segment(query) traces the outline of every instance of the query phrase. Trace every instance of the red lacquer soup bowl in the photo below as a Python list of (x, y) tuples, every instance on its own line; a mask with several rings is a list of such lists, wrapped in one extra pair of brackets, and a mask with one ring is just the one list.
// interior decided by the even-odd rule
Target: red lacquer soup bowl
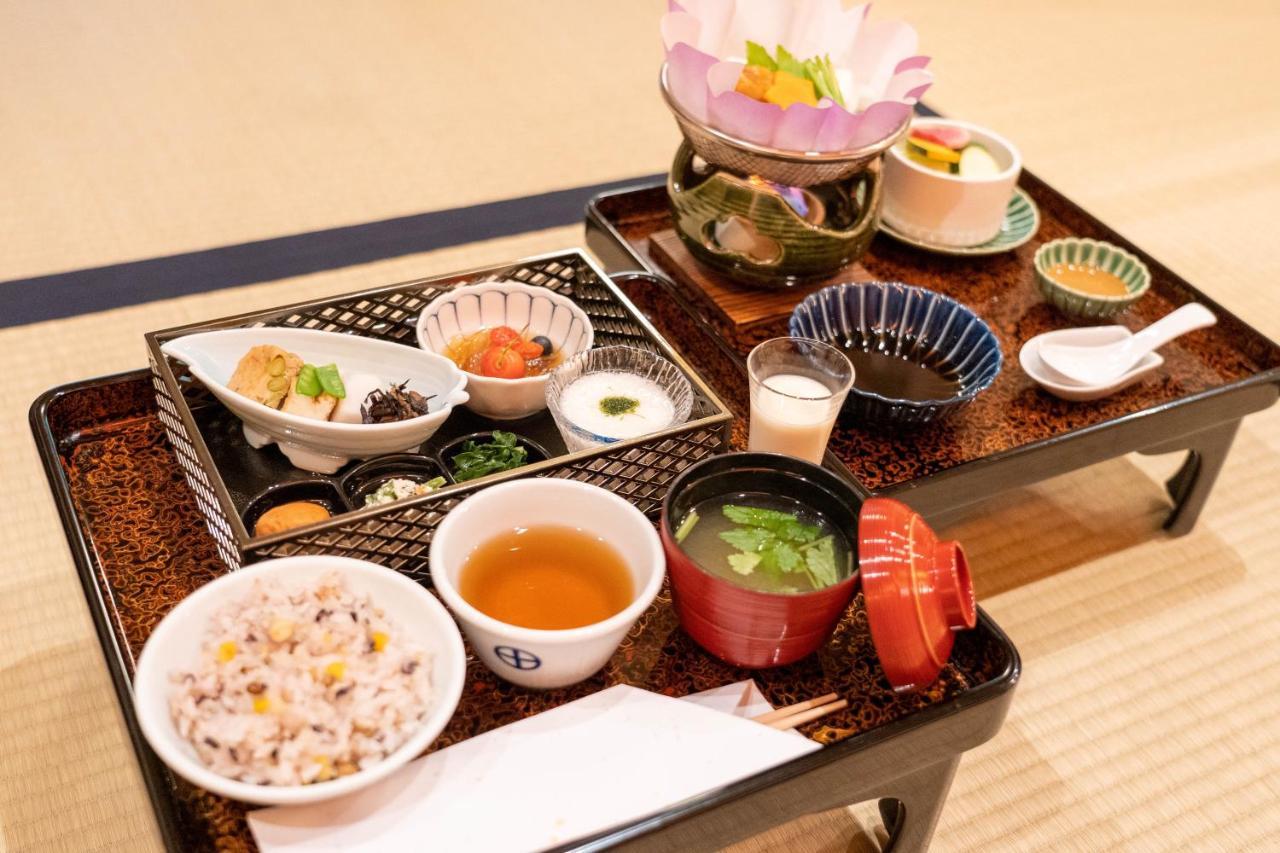
[(746, 588), (701, 568), (675, 541), (675, 529), (693, 507), (707, 499), (745, 493), (762, 493), (796, 501), (821, 515), (840, 532), (851, 549), (856, 549), (860, 497), (842, 479), (825, 469), (791, 457), (767, 453), (734, 453), (710, 458), (686, 470), (670, 487), (662, 508), (661, 534), (675, 607), (683, 629), (707, 651), (729, 663), (746, 668), (762, 668), (785, 665), (811, 654), (828, 640), (852, 596), (857, 584), (857, 571), (832, 586), (811, 592), (792, 594), (767, 593)]

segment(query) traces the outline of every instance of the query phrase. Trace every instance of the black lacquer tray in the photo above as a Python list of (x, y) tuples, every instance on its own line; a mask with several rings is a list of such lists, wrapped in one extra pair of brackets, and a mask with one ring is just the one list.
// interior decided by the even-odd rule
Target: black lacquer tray
[[(1175, 535), (1192, 529), (1244, 416), (1271, 406), (1280, 394), (1280, 347), (1026, 170), (1019, 184), (1038, 204), (1042, 224), (1032, 241), (1012, 251), (978, 258), (935, 255), (878, 234), (866, 256), (835, 279), (903, 281), (947, 294), (975, 310), (995, 332), (1004, 354), (1004, 369), (991, 388), (948, 420), (915, 430), (868, 429), (843, 418), (834, 430), (826, 464), (847, 476), (861, 493), (898, 496), (939, 526), (968, 505), (999, 493), (1131, 452), (1156, 454), (1185, 451), (1187, 460), (1166, 485), (1174, 505), (1164, 526)], [(1137, 329), (1192, 300), (1207, 305), (1218, 317), (1216, 326), (1187, 335), (1161, 349), (1166, 364), (1152, 377), (1101, 401), (1080, 404), (1059, 400), (1039, 388), (1019, 367), (1017, 355), (1022, 343), (1041, 332), (1075, 325), (1042, 300), (1034, 282), (1033, 257), (1040, 244), (1069, 235), (1089, 237), (1121, 246), (1141, 258), (1153, 273), (1150, 292), (1113, 321)], [(695, 284), (700, 272), (691, 265), (670, 270), (671, 256), (652, 242), (672, 226), (665, 184), (656, 181), (597, 196), (587, 205), (587, 242), (611, 274), (637, 269), (667, 277), (660, 298), (645, 299), (640, 283), (625, 290), (642, 309), (662, 316), (666, 333), (739, 417), (748, 412), (744, 357), (760, 340), (788, 334), (785, 316), (748, 326), (729, 324), (719, 309), (728, 297), (740, 308), (780, 297), (743, 289), (719, 292), (714, 303)]]
[[(525, 691), (498, 680), (469, 653), (467, 685), (457, 711), (435, 747), (444, 746), (622, 682), (676, 697), (753, 677), (773, 704), (785, 704), (834, 690), (850, 700), (850, 708), (801, 729), (825, 749), (563, 849), (715, 850), (801, 815), (876, 799), (894, 850), (918, 851), (927, 847), (962, 753), (995, 736), (1005, 717), (1021, 670), (1017, 651), (988, 615), (980, 611), (977, 629), (959, 635), (953, 657), (938, 681), (922, 694), (894, 694), (875, 659), (859, 594), (825, 648), (795, 665), (753, 673), (735, 669), (708, 656), (679, 629), (666, 591), (642, 617), (604, 670), (579, 686), (548, 692)], [(241, 805), (197, 789), (171, 775), (157, 760), (139, 733), (129, 690), (134, 663), (152, 628), (179, 600), (227, 570), (166, 435), (148, 370), (52, 388), (32, 404), (31, 423), (165, 843), (172, 850), (253, 850)], [(644, 298), (661, 292), (652, 276), (628, 276), (617, 285)], [(641, 309), (665, 337), (670, 304), (662, 314)], [(426, 576), (421, 560), (400, 569), (417, 579)]]
[[(425, 554), (435, 527), (450, 509), (477, 489), (514, 477), (549, 476), (580, 480), (611, 489), (654, 518), (670, 483), (687, 467), (724, 449), (730, 415), (697, 375), (629, 303), (613, 283), (579, 249), (473, 270), (403, 283), (146, 334), (161, 420), (224, 560), (232, 569), (257, 559), (319, 553), (343, 555), (373, 561), (425, 580)], [(353, 460), (329, 478), (298, 470), (274, 446), (255, 450), (247, 443), (238, 419), (222, 405), (180, 363), (160, 352), (162, 343), (189, 334), (231, 328), (284, 327), (343, 333), (417, 347), (416, 324), (421, 309), (454, 286), (492, 280), (515, 281), (554, 292), (573, 300), (592, 321), (596, 346), (625, 345), (652, 351), (676, 363), (691, 383), (693, 402), (689, 420), (659, 432), (577, 452), (568, 451), (548, 411), (515, 421), (493, 421), (458, 408), (419, 451), (429, 458), (456, 437), (481, 430), (510, 430), (546, 449), (550, 458), (475, 480), (452, 483), (426, 495), (368, 509), (344, 493), (348, 475), (360, 465)], [(335, 504), (344, 511), (321, 523), (268, 536), (254, 536), (244, 515), (255, 497), (288, 482), (330, 482)]]

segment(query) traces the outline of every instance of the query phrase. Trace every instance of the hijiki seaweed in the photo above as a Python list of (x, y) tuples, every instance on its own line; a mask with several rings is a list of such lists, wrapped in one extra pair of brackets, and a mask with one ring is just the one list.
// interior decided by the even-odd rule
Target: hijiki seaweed
[(407, 382), (392, 385), (386, 390), (379, 389), (371, 392), (361, 406), (362, 423), (369, 424), (389, 423), (413, 418), (429, 413), (429, 402), (436, 395), (425, 395), (407, 388)]

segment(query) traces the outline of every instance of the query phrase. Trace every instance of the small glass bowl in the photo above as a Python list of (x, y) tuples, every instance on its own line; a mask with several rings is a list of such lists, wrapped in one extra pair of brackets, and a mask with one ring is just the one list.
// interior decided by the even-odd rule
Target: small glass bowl
[(597, 434), (573, 422), (560, 405), (562, 394), (573, 382), (588, 374), (607, 372), (632, 374), (648, 379), (658, 384), (670, 398), (674, 409), (672, 421), (661, 429), (682, 424), (689, 419), (693, 401), (692, 387), (683, 372), (668, 360), (648, 351), (628, 346), (611, 346), (591, 350), (574, 357), (552, 373), (546, 391), (547, 404), (568, 450), (574, 452), (616, 442), (621, 438)]

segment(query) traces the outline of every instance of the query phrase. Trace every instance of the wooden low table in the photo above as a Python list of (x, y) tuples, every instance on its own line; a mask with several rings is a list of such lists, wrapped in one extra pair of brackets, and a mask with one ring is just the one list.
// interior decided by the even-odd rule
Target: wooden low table
[[(917, 430), (888, 433), (841, 421), (833, 433), (825, 464), (845, 475), (862, 494), (899, 496), (939, 526), (982, 499), (1131, 452), (1157, 454), (1184, 451), (1187, 459), (1166, 485), (1174, 504), (1163, 526), (1175, 535), (1191, 530), (1211, 491), (1243, 417), (1271, 406), (1280, 394), (1280, 347), (1025, 170), (1020, 183), (1039, 205), (1043, 222), (1034, 240), (1012, 252), (982, 257), (956, 257), (926, 253), (879, 234), (865, 257), (828, 281), (887, 280), (920, 285), (950, 295), (975, 310), (995, 331), (1004, 353), (1004, 368), (993, 386), (949, 420)], [(1069, 235), (1092, 237), (1124, 247), (1144, 260), (1153, 275), (1151, 291), (1114, 321), (1138, 329), (1191, 300), (1205, 304), (1219, 317), (1217, 326), (1187, 335), (1162, 349), (1166, 363), (1156, 375), (1104, 400), (1088, 403), (1064, 402), (1039, 389), (1017, 364), (1017, 351), (1032, 335), (1073, 324), (1041, 300), (1034, 282), (1033, 255), (1045, 241)], [(759, 341), (787, 334), (788, 309), (813, 286), (777, 291), (746, 290), (697, 265), (675, 238), (664, 183), (654, 182), (597, 196), (586, 208), (588, 244), (611, 274), (640, 269), (671, 280), (654, 286), (640, 279), (624, 290), (641, 309), (665, 322), (667, 337), (703, 374), (739, 418), (748, 413), (745, 355)], [(645, 296), (656, 287), (662, 295)]]

